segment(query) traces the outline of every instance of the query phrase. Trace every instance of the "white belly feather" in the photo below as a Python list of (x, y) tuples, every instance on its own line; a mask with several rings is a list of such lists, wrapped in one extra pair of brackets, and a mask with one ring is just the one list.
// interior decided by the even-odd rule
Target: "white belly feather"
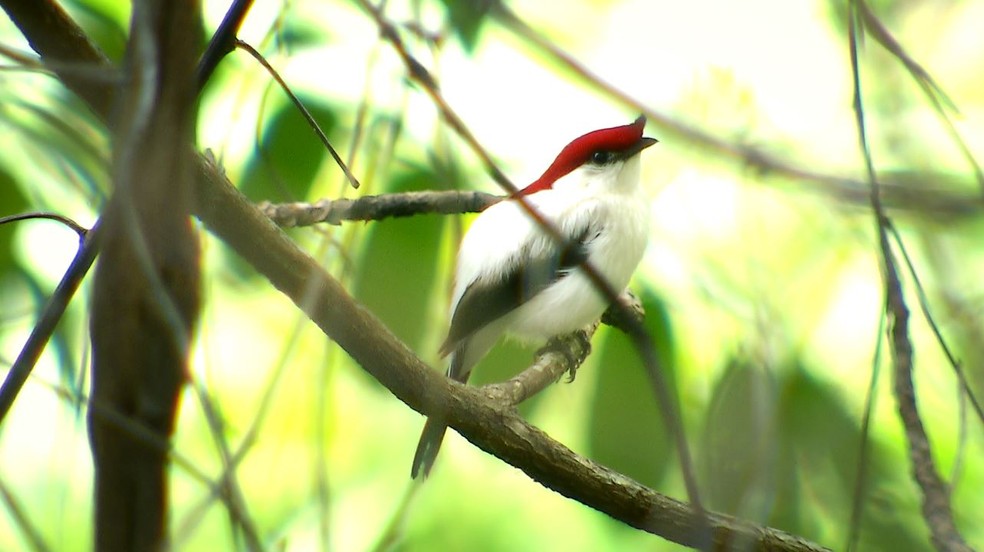
[[(566, 235), (572, 235), (574, 229), (582, 227), (586, 219), (601, 222), (600, 234), (588, 242), (588, 261), (610, 284), (615, 291), (621, 292), (627, 285), (645, 250), (649, 225), (649, 209), (647, 201), (636, 194), (612, 194), (601, 197), (595, 194), (546, 190), (529, 197), (530, 203)], [(528, 301), (490, 326), (488, 333), (500, 334), (503, 330), (520, 339), (543, 340), (582, 328), (599, 318), (609, 303), (580, 268), (555, 282)], [(478, 218), (464, 238), (458, 263), (457, 282), (452, 304), (452, 314), (468, 285), (479, 275), (505, 272), (517, 250), (516, 243), (528, 239), (531, 248), (554, 252), (558, 246), (530, 217), (516, 201), (505, 201), (490, 208), (497, 211), (490, 216)]]

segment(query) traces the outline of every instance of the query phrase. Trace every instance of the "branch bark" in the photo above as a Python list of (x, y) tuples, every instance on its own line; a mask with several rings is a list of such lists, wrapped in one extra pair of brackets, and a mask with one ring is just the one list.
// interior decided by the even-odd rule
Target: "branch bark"
[[(519, 468), (545, 486), (636, 527), (691, 547), (711, 540), (714, 549), (725, 549), (735, 543), (750, 544), (758, 550), (816, 551), (824, 548), (783, 532), (712, 513), (703, 526), (689, 505), (655, 492), (615, 472), (579, 456), (523, 420), (513, 409), (487, 397), (482, 390), (454, 383), (430, 369), (363, 307), (354, 302), (338, 283), (270, 221), (226, 180), (221, 170), (200, 156), (195, 170), (196, 214), (207, 227), (282, 291), (357, 362), (402, 401), (422, 414), (444, 413), (452, 427), (477, 446)], [(85, 56), (93, 48), (79, 29), (25, 25), (12, 17), (24, 34), (54, 33), (52, 40), (64, 43), (60, 50)], [(3, 0), (4, 4), (17, 3), (39, 22), (58, 8), (48, 0)], [(94, 102), (89, 105), (104, 119), (108, 118), (108, 103)]]
[(480, 192), (458, 191), (423, 191), (367, 196), (351, 199), (323, 199), (313, 203), (260, 203), (258, 207), (264, 214), (280, 226), (286, 228), (308, 226), (323, 223), (337, 225), (344, 221), (376, 221), (392, 217), (404, 217), (422, 214), (457, 214), (481, 211), (502, 199), (498, 196)]
[[(199, 7), (194, 0), (177, 7), (161, 0), (134, 3), (118, 126), (115, 130), (113, 157), (114, 193), (105, 210), (97, 239), (102, 240), (102, 252), (95, 273), (90, 331), (93, 345), (91, 400), (106, 406), (168, 439), (173, 432), (180, 390), (185, 380), (191, 334), (199, 306), (199, 266), (198, 243), (190, 221), (193, 192), (192, 158), (186, 150), (193, 137), (195, 90), (193, 75), (197, 54), (193, 39), (199, 26)], [(95, 549), (102, 551), (158, 550), (167, 548), (167, 477), (168, 449), (154, 446), (122, 428), (98, 409), (89, 409), (88, 418), (95, 472)]]
[(883, 206), (880, 186), (868, 141), (859, 65), (859, 42), (863, 35), (861, 7), (863, 0), (852, 0), (849, 4), (848, 35), (854, 94), (853, 103), (858, 141), (868, 177), (870, 203), (875, 219), (886, 298), (886, 315), (891, 320), (890, 339), (895, 380), (894, 387), (900, 415), (909, 445), (909, 455), (913, 465), (913, 476), (923, 494), (922, 513), (929, 529), (934, 546), (942, 552), (967, 552), (971, 550), (956, 526), (951, 509), (949, 492), (937, 471), (932, 457), (930, 445), (917, 407), (912, 379), (914, 356), (912, 343), (909, 337), (909, 311), (905, 301), (901, 282), (888, 237), (889, 229), (892, 225)]
[(560, 336), (552, 340), (538, 352), (532, 365), (507, 381), (482, 386), (483, 392), (492, 399), (505, 405), (514, 406), (532, 397), (560, 379), (567, 372), (572, 382), (577, 371), (590, 353), (590, 341), (600, 324), (603, 323), (625, 331), (629, 325), (622, 317), (629, 312), (638, 324), (644, 319), (644, 310), (640, 300), (630, 292), (626, 291), (618, 298), (623, 308), (608, 308), (601, 319), (587, 328), (566, 336)]

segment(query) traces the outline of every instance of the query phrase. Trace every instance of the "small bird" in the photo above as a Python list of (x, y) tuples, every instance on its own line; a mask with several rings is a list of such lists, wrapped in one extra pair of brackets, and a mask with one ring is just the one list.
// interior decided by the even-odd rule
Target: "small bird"
[[(649, 230), (649, 205), (640, 182), (639, 152), (658, 141), (642, 135), (646, 120), (642, 115), (631, 124), (592, 131), (571, 141), (536, 181), (481, 213), (464, 236), (458, 254), (449, 333), (440, 350), (442, 356), (452, 355), (447, 375), (464, 384), (475, 366), (504, 333), (527, 341), (542, 341), (582, 329), (602, 316), (609, 303), (580, 267), (586, 260), (616, 291), (625, 289), (646, 248)], [(412, 464), (411, 477), (428, 476), (448, 426), (442, 421), (431, 417), (425, 425)], [(557, 243), (530, 215), (519, 202), (520, 195), (567, 239), (567, 243)]]

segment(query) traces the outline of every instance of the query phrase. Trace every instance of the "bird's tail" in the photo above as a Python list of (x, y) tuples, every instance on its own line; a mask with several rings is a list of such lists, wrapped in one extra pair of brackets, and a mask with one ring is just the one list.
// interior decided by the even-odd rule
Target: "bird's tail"
[[(414, 480), (419, 476), (426, 478), (429, 474), (440, 448), (448, 425), (439, 417), (431, 416), (427, 420), (423, 429), (413, 460), (411, 470), (411, 476)], [(468, 354), (468, 340), (458, 346), (452, 356), (448, 371), (448, 376), (460, 382), (466, 382), (469, 375), (471, 365), (475, 363)], [(472, 362), (466, 365), (467, 360)]]
[[(447, 375), (451, 378), (461, 383), (467, 382), (473, 367), (489, 350), (502, 332), (496, 328), (491, 331), (485, 330), (478, 332), (461, 342), (454, 350), (448, 370)], [(444, 416), (430, 416), (426, 422), (414, 456), (410, 475), (415, 479), (419, 476), (426, 478), (431, 469), (442, 444), (443, 439), (448, 427)]]
[(429, 418), (425, 425), (414, 456), (411, 471), (411, 477), (415, 479), (419, 476), (426, 478), (429, 474), (441, 446), (441, 445), (448, 426), (434, 418)]

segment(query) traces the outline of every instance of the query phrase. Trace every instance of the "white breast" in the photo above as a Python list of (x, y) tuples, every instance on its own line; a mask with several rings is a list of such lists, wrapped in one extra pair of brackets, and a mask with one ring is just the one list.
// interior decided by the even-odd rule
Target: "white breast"
[[(598, 237), (591, 240), (588, 246), (588, 261), (612, 287), (617, 292), (624, 290), (644, 253), (648, 237), (649, 219), (649, 206), (642, 199), (625, 196), (611, 196), (603, 199), (593, 198), (582, 199), (554, 220), (561, 229), (579, 227), (579, 218), (590, 217), (603, 223)], [(508, 332), (521, 338), (544, 339), (578, 330), (598, 319), (609, 303), (580, 267), (546, 289), (509, 315)]]
[[(626, 287), (645, 250), (649, 228), (649, 204), (640, 188), (638, 158), (634, 158), (607, 174), (575, 172), (556, 182), (553, 188), (526, 197), (530, 204), (565, 235), (572, 236), (590, 220), (595, 222), (600, 234), (596, 237), (589, 236), (588, 261), (619, 293)], [(541, 249), (544, 254), (556, 251), (559, 245), (544, 232), (516, 200), (507, 200), (491, 207), (476, 219), (463, 240), (459, 254), (455, 289), (452, 301), (452, 314), (467, 287), (480, 276), (496, 278), (509, 271), (523, 248)], [(488, 328), (487, 341), (504, 331), (520, 338), (541, 340), (580, 329), (599, 318), (609, 303), (580, 268), (550, 286)]]

